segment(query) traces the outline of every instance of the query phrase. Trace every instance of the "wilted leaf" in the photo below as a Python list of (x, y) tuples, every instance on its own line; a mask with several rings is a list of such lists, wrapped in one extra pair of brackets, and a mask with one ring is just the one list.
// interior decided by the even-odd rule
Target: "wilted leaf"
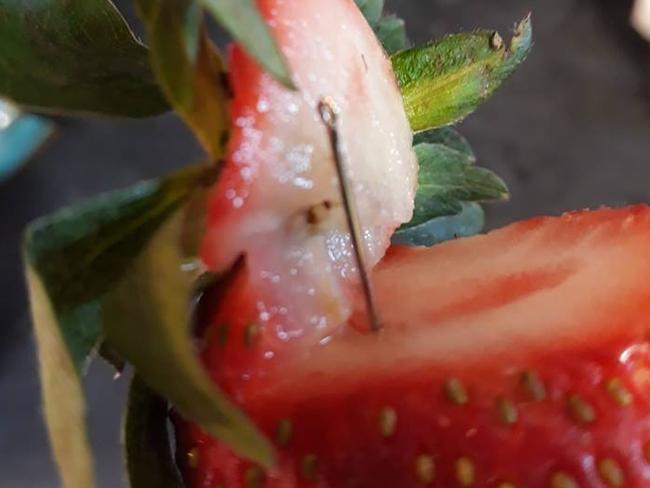
[(34, 326), (36, 334), (46, 419), (51, 443), (65, 488), (89, 488), (93, 486), (92, 465), (85, 425), (85, 406), (80, 380), (90, 355), (103, 337), (102, 316), (103, 300), (120, 279), (157, 229), (189, 196), (203, 179), (206, 171), (204, 167), (187, 169), (163, 180), (146, 182), (129, 189), (106, 194), (79, 206), (65, 209), (31, 224), (26, 233), (24, 255)]
[(420, 246), (432, 246), (438, 243), (456, 238), (472, 236), (482, 231), (484, 224), (484, 213), (482, 207), (476, 203), (463, 203), (461, 212), (455, 215), (439, 217), (415, 226), (401, 229), (398, 229), (392, 237), (392, 244), (397, 245)]
[(526, 57), (532, 46), (532, 29), (529, 16), (517, 25), (511, 45), (507, 48), (499, 33), (492, 31), (479, 31), (448, 36), (428, 45), (400, 52), (392, 57), (393, 66), (401, 88), (406, 111), (414, 131), (421, 131), (450, 124), (460, 120), (472, 112), (489, 97)]
[(401, 227), (401, 230), (419, 225), (441, 216), (454, 215), (462, 211), (462, 202), (477, 202), (507, 198), (508, 194), (507, 187), (502, 180), (489, 170), (475, 166), (468, 160), (466, 155), (455, 150), (440, 144), (419, 144), (415, 148), (420, 167), (418, 175), (418, 188), (416, 193), (414, 214), (412, 220)]
[(253, 0), (199, 0), (214, 17), (230, 34), (236, 41), (240, 42), (247, 52), (268, 72), (288, 88), (294, 87), (287, 64), (269, 29), (257, 9)]
[(137, 375), (133, 380), (129, 392), (124, 428), (124, 444), (128, 477), (131, 488), (183, 488), (183, 484), (176, 467), (171, 449), (168, 427), (168, 409), (167, 402), (150, 389)]
[(41, 280), (26, 258), (27, 264), (26, 274), (30, 297), (38, 354), (39, 371), (41, 379), (42, 397), (48, 432), (54, 456), (64, 488), (91, 488), (95, 486), (92, 457), (85, 424), (86, 420), (85, 404), (79, 375), (59, 326), (57, 317)]
[[(266, 466), (273, 464), (273, 452), (270, 445), (251, 423), (211, 381), (198, 360), (191, 336), (190, 305), (198, 272), (187, 261), (181, 242), (186, 219), (191, 217), (181, 210), (161, 228), (138, 259), (132, 270), (106, 303), (104, 317), (108, 343), (135, 368), (136, 373), (151, 387), (169, 400), (179, 412), (228, 445), (236, 452)], [(224, 289), (237, 271), (235, 270), (223, 277)]]
[(0, 94), (33, 111), (92, 113), (108, 115), (139, 117), (154, 115), (166, 111), (168, 107), (157, 86), (149, 66), (147, 50), (133, 35), (125, 21), (110, 0), (80, 0), (72, 1), (50, 0), (29, 1), (17, 0), (0, 0)]
[(166, 1), (146, 0), (138, 0), (139, 10), (145, 24), (151, 51), (151, 60), (160, 84), (171, 104), (192, 129), (203, 146), (211, 157), (216, 161), (223, 156), (228, 138), (229, 120), (229, 98), (222, 61), (217, 49), (208, 38), (204, 28), (200, 4), (193, 0)]

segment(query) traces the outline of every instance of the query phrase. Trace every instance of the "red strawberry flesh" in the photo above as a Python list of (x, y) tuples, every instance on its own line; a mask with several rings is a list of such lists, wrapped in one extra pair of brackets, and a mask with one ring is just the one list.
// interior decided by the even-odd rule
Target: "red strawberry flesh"
[[(498, 487), (604, 488), (609, 486), (650, 487), (650, 348), (646, 339), (650, 306), (650, 208), (639, 206), (625, 209), (575, 213), (556, 218), (540, 218), (516, 224), (483, 236), (450, 242), (430, 249), (393, 249), (373, 275), (384, 328), (380, 334), (362, 334), (352, 327), (341, 329), (318, 344), (283, 341), (278, 335), (280, 320), (263, 321), (256, 306), (256, 290), (244, 273), (213, 317), (203, 358), (215, 381), (231, 395), (277, 445), (279, 465), (265, 474), (195, 428), (179, 422), (179, 454), (189, 487), (196, 488), (264, 486), (268, 488), (317, 487), (323, 488)], [(229, 333), (225, 342), (221, 333), (227, 325)]]

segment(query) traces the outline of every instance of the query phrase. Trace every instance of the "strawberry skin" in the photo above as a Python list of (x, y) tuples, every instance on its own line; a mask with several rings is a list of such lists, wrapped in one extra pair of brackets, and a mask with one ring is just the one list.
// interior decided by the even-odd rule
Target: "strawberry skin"
[[(202, 358), (215, 381), (232, 396), (277, 446), (278, 466), (267, 472), (236, 456), (196, 427), (177, 419), (178, 460), (189, 488), (340, 488), (493, 487), (567, 488), (650, 487), (650, 347), (647, 340), (650, 302), (650, 208), (639, 206), (617, 210), (606, 209), (524, 221), (486, 235), (443, 244), (430, 249), (393, 249), (373, 274), (384, 329), (378, 334), (365, 334), (350, 326), (322, 337), (319, 343), (285, 340), (281, 315), (270, 315), (259, 307), (258, 292), (245, 272), (212, 314)], [(363, 316), (361, 301), (356, 316)]]

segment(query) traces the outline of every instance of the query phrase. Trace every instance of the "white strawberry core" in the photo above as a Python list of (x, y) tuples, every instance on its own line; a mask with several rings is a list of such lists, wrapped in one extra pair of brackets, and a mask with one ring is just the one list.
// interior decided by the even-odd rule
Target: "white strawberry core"
[[(265, 73), (251, 90), (257, 95), (239, 106), (234, 124), (242, 136), (231, 149), (230, 164), (237, 166), (242, 179), (251, 183), (246, 187), (221, 185), (218, 189), (233, 204), (223, 228), (211, 227), (219, 246), (215, 258), (216, 263), (225, 263), (239, 252), (246, 251), (253, 281), (260, 290), (260, 321), (273, 321), (281, 339), (302, 336), (324, 337), (350, 316), (349, 292), (358, 282), (359, 275), (342, 206), (332, 149), (317, 108), (323, 97), (330, 97), (339, 109), (340, 142), (361, 225), (368, 268), (373, 267), (384, 255), (394, 229), (411, 218), (417, 175), (417, 163), (412, 148), (412, 135), (389, 59), (352, 0), (274, 0), (258, 2), (290, 66), (297, 91), (289, 91)], [(320, 223), (307, 223), (310, 208)]]

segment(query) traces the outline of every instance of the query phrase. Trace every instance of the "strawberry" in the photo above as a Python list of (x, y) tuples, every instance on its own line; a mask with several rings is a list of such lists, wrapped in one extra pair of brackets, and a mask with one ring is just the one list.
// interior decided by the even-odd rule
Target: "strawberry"
[[(647, 340), (650, 311), (650, 207), (640, 206), (617, 210), (608, 209), (527, 220), (485, 235), (451, 242), (431, 248), (394, 248), (372, 274), (384, 329), (379, 334), (360, 332), (354, 327), (342, 327), (313, 344), (285, 339), (282, 314), (270, 316), (259, 306), (259, 291), (249, 273), (242, 270), (225, 299), (212, 310), (202, 356), (211, 375), (250, 416), (277, 447), (278, 466), (265, 472), (180, 419), (176, 421), (179, 461), (189, 488), (307, 488), (526, 487), (565, 488), (650, 487), (650, 347)], [(363, 314), (362, 300), (357, 300), (357, 314)]]
[(412, 148), (412, 135), (391, 63), (353, 0), (328, 0), (326, 8), (321, 0), (259, 0), (258, 4), (289, 64), (297, 90), (289, 91), (270, 77), (238, 45), (230, 50), (230, 80), (233, 92), (231, 141), (222, 174), (210, 200), (208, 230), (203, 255), (210, 268), (222, 269), (241, 253), (246, 253), (252, 281), (262, 294), (266, 308), (287, 312), (287, 335), (309, 335), (301, 325), (309, 321), (317, 335), (344, 322), (351, 310), (350, 292), (358, 278), (343, 210), (333, 156), (325, 126), (319, 116), (318, 105), (327, 96), (338, 106), (340, 141), (351, 186), (355, 193), (370, 268), (383, 256), (394, 230), (411, 218), (418, 166)]

